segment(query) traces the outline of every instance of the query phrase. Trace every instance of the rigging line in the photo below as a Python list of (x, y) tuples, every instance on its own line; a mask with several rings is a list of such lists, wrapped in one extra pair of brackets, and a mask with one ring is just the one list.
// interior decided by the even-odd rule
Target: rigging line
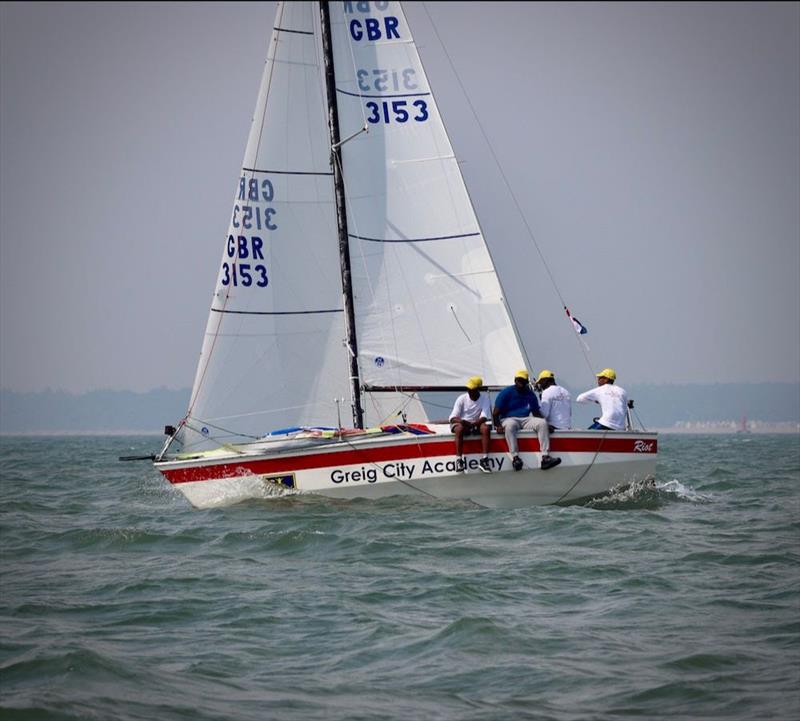
[(600, 442), (594, 456), (584, 472), (580, 475), (574, 484), (556, 501), (554, 505), (559, 503), (579, 484), (592, 468), (598, 456), (609, 431), (604, 431)]
[(348, 142), (352, 140), (361, 134), (361, 133), (368, 132), (369, 129), (367, 124), (365, 123), (363, 127), (358, 130), (354, 132), (349, 136), (342, 140), (336, 143), (331, 146), (332, 150), (336, 150)]
[[(348, 186), (348, 182), (343, 169), (343, 160), (342, 153), (337, 154), (334, 152), (333, 157), (338, 166), (339, 173), (345, 190), (344, 196), (350, 222), (355, 232), (359, 234), (358, 220), (357, 216), (350, 200), (351, 196)], [(376, 299), (375, 289), (368, 268), (366, 257), (363, 252), (363, 248), (359, 243), (359, 256), (369, 292), (370, 302), (374, 304)], [(391, 328), (392, 326), (393, 346), (396, 355), (398, 347), (397, 338), (392, 316)], [(387, 339), (384, 333), (384, 324), (379, 324), (380, 339), (383, 346), (388, 345)], [(348, 350), (351, 354), (353, 352), (348, 346)], [(391, 305), (391, 298), (389, 298), (389, 305)]]
[(175, 440), (178, 432), (185, 424), (185, 419), (182, 419), (179, 423), (173, 434), (168, 437), (165, 442), (160, 451), (156, 456), (154, 460), (158, 462), (162, 460), (165, 456), (170, 447)]
[[(238, 432), (228, 428), (223, 427), (201, 419), (195, 419), (195, 421), (201, 424), (201, 427), (210, 427), (218, 431), (221, 431), (235, 437), (241, 437), (250, 438), (254, 440), (259, 440), (260, 436)], [(187, 426), (196, 431), (202, 433), (202, 430), (198, 431), (198, 429), (193, 427), (187, 422)]]
[[(485, 130), (468, 95), (461, 79), (433, 20), (427, 8), (426, 2), (421, 2), (422, 6), (447, 59), (451, 69), (483, 137), (518, 213), (537, 252), (556, 293), (563, 307), (567, 306), (554, 277), (529, 224), (521, 208), (520, 204), (502, 167)], [(586, 352), (581, 349), (590, 371), (592, 373), (591, 363)]]
[[(191, 449), (199, 447), (207, 442), (211, 442), (224, 449), (242, 455), (243, 451), (236, 449), (232, 444), (209, 435), (203, 433), (202, 430), (194, 427), (190, 423), (185, 423), (186, 427), (193, 431), (201, 437), (197, 442), (189, 444), (184, 444), (183, 447), (186, 451), (191, 451)], [(231, 433), (229, 438), (244, 437), (240, 434)], [(257, 438), (250, 436), (254, 440), (258, 440)]]
[(454, 306), (451, 304), (449, 307), (450, 310), (459, 327), (469, 343), (472, 343), (470, 336), (467, 333), (460, 321), (456, 313)]
[[(224, 313), (220, 313), (213, 334), (213, 339), (201, 373), (195, 383), (186, 416), (191, 414), (204, 384), (209, 366), (215, 350), (217, 341), (220, 336), (220, 330), (224, 317)], [(269, 44), (274, 47), (273, 58), (272, 62), (269, 61), (269, 46), (267, 50), (267, 57), (264, 62), (269, 64), (269, 71), (260, 125), (255, 150), (254, 159), (258, 158), (263, 135), (270, 93), (275, 67), (274, 55), (277, 51), (278, 37), (279, 32), (275, 31), (276, 33)], [(282, 24), (285, 5), (283, 1), (280, 5), (280, 15), (276, 19), (276, 23), (279, 28)], [(231, 288), (229, 284), (222, 303), (224, 311), (230, 298)], [(235, 257), (232, 262), (235, 269), (237, 261)], [(254, 179), (254, 171), (250, 176), (250, 180)], [(252, 121), (255, 122), (255, 116)]]
[[(421, 494), (429, 496), (433, 498), (439, 498), (433, 494), (415, 486), (407, 481), (399, 478), (395, 478), (396, 481), (401, 483), (416, 491)], [(359, 451), (360, 449), (353, 445), (352, 442), (342, 437), (342, 441), (354, 451)], [(383, 467), (378, 464), (374, 461), (368, 461), (365, 463), (383, 472)], [(421, 450), (421, 442), (420, 440), (421, 436), (415, 436), (417, 445)]]
[(452, 409), (452, 404), (444, 405), (431, 400), (426, 400), (426, 404), (432, 407), (440, 409), (448, 410)]
[[(396, 394), (402, 398), (405, 398), (395, 409), (384, 415), (382, 420), (377, 425), (398, 425), (395, 423), (389, 423), (389, 419), (398, 415), (400, 415), (415, 401), (421, 403), (415, 394), (405, 393), (401, 391), (397, 391)], [(369, 394), (373, 406), (373, 410), (378, 411), (379, 409), (377, 404), (374, 400), (374, 396)]]
[[(214, 420), (218, 421), (231, 419), (250, 418), (267, 414), (281, 412), (302, 410), (315, 407), (313, 403), (306, 403), (294, 406), (278, 407), (244, 413), (240, 413), (223, 416), (215, 417)], [(198, 422), (205, 423), (202, 419), (196, 419)], [(240, 433), (236, 432), (236, 435), (247, 435)]]

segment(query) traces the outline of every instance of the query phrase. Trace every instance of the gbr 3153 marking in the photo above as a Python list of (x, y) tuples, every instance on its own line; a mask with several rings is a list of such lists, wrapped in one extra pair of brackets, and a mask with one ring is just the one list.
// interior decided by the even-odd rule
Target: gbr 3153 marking
[(369, 123), (374, 124), (382, 122), (386, 124), (393, 123), (404, 123), (411, 119), (417, 122), (425, 122), (429, 117), (428, 106), (425, 100), (417, 99), (413, 101), (399, 100), (383, 101), (379, 102), (371, 101), (365, 103), (366, 108), (370, 111), (366, 119)]
[(235, 236), (231, 234), (228, 238), (226, 248), (226, 257), (232, 260), (223, 261), (221, 270), (220, 281), (222, 286), (267, 287), (269, 280), (266, 265), (262, 262), (264, 258), (263, 250), (264, 242), (262, 238), (257, 236)]

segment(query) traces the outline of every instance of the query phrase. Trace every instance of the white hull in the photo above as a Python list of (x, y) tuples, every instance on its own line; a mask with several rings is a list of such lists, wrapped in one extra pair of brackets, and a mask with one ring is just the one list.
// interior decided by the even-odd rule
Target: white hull
[(485, 507), (507, 508), (564, 503), (601, 495), (616, 487), (654, 477), (657, 451), (657, 434), (650, 433), (586, 431), (568, 431), (551, 435), (551, 454), (562, 459), (561, 465), (543, 472), (539, 467), (538, 440), (528, 432), (519, 435), (523, 471), (513, 472), (504, 439), (493, 437), (490, 456), (493, 473), (483, 473), (476, 464), (480, 456), (479, 440), (471, 439), (465, 444), (467, 472), (456, 472), (453, 435), (446, 434), (361, 438), (300, 447), (288, 442), (265, 449), (269, 444), (253, 444), (237, 453), (218, 453), (156, 463), (156, 467), (197, 509), (228, 505), (251, 499), (279, 495), (312, 494), (335, 498), (381, 498), (398, 495), (419, 495), (445, 499), (468, 500)]

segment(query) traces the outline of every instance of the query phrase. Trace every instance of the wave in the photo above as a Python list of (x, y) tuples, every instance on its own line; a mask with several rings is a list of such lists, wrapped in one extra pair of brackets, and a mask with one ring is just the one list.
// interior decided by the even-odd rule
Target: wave
[(672, 502), (711, 503), (712, 496), (698, 492), (675, 479), (661, 484), (652, 478), (648, 478), (618, 487), (607, 494), (593, 498), (582, 504), (586, 507), (605, 510), (626, 510), (639, 509), (656, 510)]

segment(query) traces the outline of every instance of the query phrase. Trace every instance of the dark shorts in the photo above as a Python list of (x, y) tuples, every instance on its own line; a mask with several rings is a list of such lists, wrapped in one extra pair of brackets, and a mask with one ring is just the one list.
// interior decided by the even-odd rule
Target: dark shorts
[(455, 432), (456, 427), (460, 425), (462, 426), (464, 435), (480, 434), (480, 427), (475, 423), (468, 421), (463, 421), (450, 424), (451, 432)]

